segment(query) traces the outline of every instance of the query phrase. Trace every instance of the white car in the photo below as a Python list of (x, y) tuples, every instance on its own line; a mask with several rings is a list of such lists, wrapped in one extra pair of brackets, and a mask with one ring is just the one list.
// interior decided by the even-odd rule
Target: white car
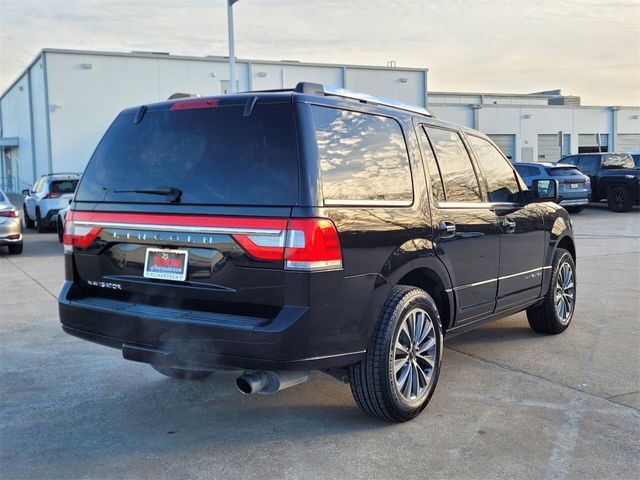
[(25, 190), (21, 193), (25, 196), (23, 207), (26, 228), (37, 228), (37, 232), (44, 232), (51, 227), (55, 227), (58, 213), (61, 209), (67, 207), (75, 192), (80, 177), (80, 173), (53, 173), (41, 177), (33, 186), (30, 190)]

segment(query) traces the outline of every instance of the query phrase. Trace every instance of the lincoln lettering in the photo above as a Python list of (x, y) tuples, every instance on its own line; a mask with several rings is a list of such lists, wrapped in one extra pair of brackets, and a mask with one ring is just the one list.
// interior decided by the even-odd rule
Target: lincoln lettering
[(214, 242), (214, 238), (210, 236), (203, 236), (195, 238), (191, 235), (168, 234), (140, 232), (134, 233), (113, 231), (112, 235), (114, 239), (139, 240), (143, 241), (150, 240), (159, 241), (167, 241), (179, 243), (187, 243), (208, 245), (212, 245)]

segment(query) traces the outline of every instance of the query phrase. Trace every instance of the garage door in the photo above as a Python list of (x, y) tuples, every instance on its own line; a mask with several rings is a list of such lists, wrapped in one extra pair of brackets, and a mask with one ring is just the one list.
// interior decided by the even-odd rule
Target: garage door
[(618, 134), (617, 139), (616, 151), (621, 152), (640, 152), (640, 134)]
[(488, 135), (491, 139), (500, 149), (504, 154), (510, 161), (514, 161), (515, 157), (515, 135), (511, 134), (496, 134), (492, 135)]
[[(579, 134), (578, 139), (578, 153), (608, 152), (608, 134), (598, 134)], [(600, 143), (598, 145), (598, 138)]]
[(562, 156), (570, 154), (570, 134), (564, 134), (562, 148), (558, 145), (558, 134), (538, 134), (538, 162), (557, 162)]

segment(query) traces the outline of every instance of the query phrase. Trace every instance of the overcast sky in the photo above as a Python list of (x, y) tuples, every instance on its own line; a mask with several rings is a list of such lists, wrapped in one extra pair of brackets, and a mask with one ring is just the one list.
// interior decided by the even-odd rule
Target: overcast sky
[[(607, 105), (640, 105), (640, 0), (323, 0), (240, 0), (235, 6), (236, 56), (240, 58), (385, 65), (388, 60), (395, 60), (398, 66), (429, 68), (429, 89), (443, 91), (530, 92), (559, 88), (566, 94), (580, 95), (584, 104)], [(226, 0), (108, 0), (0, 0), (0, 91), (4, 91), (43, 47), (122, 51), (147, 50), (189, 55), (227, 55)]]

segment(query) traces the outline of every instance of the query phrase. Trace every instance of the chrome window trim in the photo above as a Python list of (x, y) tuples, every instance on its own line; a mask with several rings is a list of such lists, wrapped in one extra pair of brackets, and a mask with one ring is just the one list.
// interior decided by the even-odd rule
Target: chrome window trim
[(351, 200), (329, 199), (324, 199), (325, 206), (413, 206), (413, 200), (404, 200), (400, 201), (390, 200)]
[(464, 202), (447, 201), (443, 202), (437, 202), (437, 207), (445, 209), (447, 208), (454, 209), (492, 209), (494, 204), (490, 202), (481, 201), (475, 202)]
[(148, 230), (168, 232), (206, 233), (211, 234), (230, 234), (261, 235), (278, 236), (282, 234), (283, 230), (267, 229), (236, 228), (232, 227), (210, 227), (194, 226), (172, 225), (138, 224), (102, 222), (80, 221), (74, 221), (75, 225), (81, 226), (105, 228), (117, 228), (129, 230)]

